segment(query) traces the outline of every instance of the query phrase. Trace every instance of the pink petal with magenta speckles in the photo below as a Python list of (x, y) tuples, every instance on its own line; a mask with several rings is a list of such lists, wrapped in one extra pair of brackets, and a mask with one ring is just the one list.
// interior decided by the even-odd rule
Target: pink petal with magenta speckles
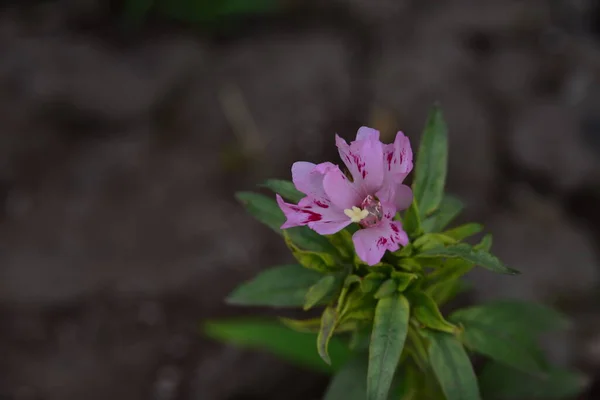
[(363, 198), (359, 192), (356, 185), (348, 180), (348, 178), (337, 168), (333, 168), (327, 172), (323, 181), (323, 185), (325, 192), (332, 203), (341, 210), (350, 209), (354, 206), (359, 206)]
[(308, 196), (304, 198), (296, 205), (287, 203), (277, 194), (277, 202), (287, 219), (285, 223), (281, 226), (281, 229), (307, 225), (318, 233), (324, 235), (332, 234), (337, 232), (351, 223), (350, 219), (338, 208), (333, 205), (326, 199), (313, 199)]
[(332, 168), (336, 168), (334, 164), (327, 162), (319, 164), (315, 164), (308, 162), (301, 161), (299, 162), (295, 162), (292, 166), (292, 180), (295, 186), (300, 192), (317, 199), (323, 199), (327, 197), (323, 188), (323, 181), (325, 173)]
[(377, 139), (379, 135), (365, 129), (357, 136), (361, 139), (354, 141), (349, 144), (336, 134), (336, 144), (338, 148), (340, 156), (351, 174), (361, 196), (365, 197), (369, 194), (373, 194), (380, 189), (383, 183), (384, 175), (383, 144)]
[(380, 224), (374, 227), (360, 230), (353, 234), (353, 241), (357, 254), (361, 260), (370, 266), (372, 266), (380, 262), (386, 250), (395, 251), (399, 249), (400, 245), (405, 246), (408, 242), (408, 236), (402, 229), (401, 221), (392, 221), (384, 218)]

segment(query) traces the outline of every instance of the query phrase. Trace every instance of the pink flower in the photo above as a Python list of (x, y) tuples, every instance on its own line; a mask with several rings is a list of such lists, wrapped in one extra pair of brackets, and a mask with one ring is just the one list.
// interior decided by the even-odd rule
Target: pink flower
[(401, 222), (392, 220), (397, 211), (405, 209), (409, 206), (413, 198), (411, 189), (401, 183), (412, 170), (412, 152), (409, 140), (402, 132), (398, 132), (393, 144), (382, 144), (379, 139), (379, 131), (366, 127), (362, 127), (358, 130), (356, 140), (349, 144), (336, 134), (336, 142), (340, 155), (352, 177), (352, 181), (347, 178), (337, 165), (327, 162), (316, 165), (308, 162), (295, 162), (292, 167), (293, 182), (297, 189), (306, 195), (297, 205), (285, 203), (281, 197), (277, 194), (277, 202), (287, 218), (281, 229), (305, 225), (322, 235), (334, 234), (352, 223), (358, 223), (361, 228), (353, 236), (353, 242), (359, 258), (369, 265), (375, 265), (380, 261), (386, 250), (395, 251), (408, 243), (408, 237), (402, 228)]

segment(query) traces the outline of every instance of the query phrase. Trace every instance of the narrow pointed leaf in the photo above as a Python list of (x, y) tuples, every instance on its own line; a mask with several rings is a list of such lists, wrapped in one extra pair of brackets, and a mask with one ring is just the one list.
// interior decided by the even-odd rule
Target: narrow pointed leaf
[(337, 314), (335, 308), (327, 307), (324, 311), (321, 317), (321, 325), (320, 330), (318, 334), (317, 341), (317, 349), (320, 356), (328, 365), (331, 365), (331, 359), (329, 355), (328, 349), (328, 345), (330, 341), (335, 330), (336, 325), (337, 321)]
[(312, 285), (306, 294), (305, 298), (304, 311), (308, 310), (320, 302), (329, 295), (335, 290), (336, 278), (332, 275), (322, 277), (316, 284)]
[[(298, 320), (286, 318), (279, 318), (280, 322), (287, 327), (296, 331), (301, 332), (318, 333), (321, 327), (321, 318), (313, 318), (305, 320)], [(337, 323), (334, 333), (351, 332), (356, 328), (356, 323), (349, 321), (347, 322)]]
[(455, 333), (457, 327), (445, 320), (434, 300), (425, 293), (419, 291), (415, 291), (408, 294), (408, 298), (412, 307), (413, 317), (421, 324), (426, 327), (433, 329), (450, 333)]
[(227, 297), (226, 302), (230, 304), (252, 306), (293, 307), (300, 307), (304, 304), (306, 295), (310, 287), (317, 283), (323, 276), (317, 272), (313, 271), (296, 264), (290, 264), (271, 268), (262, 272), (250, 281), (244, 283), (238, 287)]
[(321, 318), (314, 318), (303, 320), (298, 320), (287, 318), (279, 318), (280, 322), (287, 327), (296, 331), (301, 332), (316, 333), (320, 330), (321, 322)]
[(446, 397), (447, 400), (481, 400), (477, 380), (470, 360), (465, 350), (456, 337), (448, 333), (432, 331), (428, 333), (430, 344), (428, 352), (431, 365), (434, 372)]
[(406, 298), (401, 293), (396, 293), (379, 301), (376, 308), (369, 350), (369, 360), (367, 384), (367, 400), (383, 400), (387, 398), (404, 345), (408, 329), (410, 306)]
[(332, 357), (332, 365), (328, 366), (322, 361), (315, 348), (316, 334), (296, 332), (276, 322), (258, 319), (231, 319), (229, 320), (211, 321), (206, 323), (204, 327), (205, 333), (212, 338), (246, 348), (265, 350), (297, 365), (321, 372), (330, 373), (339, 369), (351, 356), (350, 350), (342, 341), (332, 337), (329, 343), (329, 351)]
[(493, 239), (492, 234), (486, 234), (482, 239), (479, 244), (473, 247), (478, 250), (480, 249), (485, 251), (490, 252), (493, 243)]
[(440, 109), (436, 104), (429, 113), (428, 119), (421, 140), (416, 161), (413, 188), (414, 196), (418, 203), (420, 216), (427, 216), (434, 212), (440, 204), (444, 195), (444, 189), (447, 171), (448, 153), (448, 146), (447, 127)]
[(276, 193), (281, 195), (285, 199), (294, 203), (296, 203), (307, 195), (297, 190), (294, 185), (291, 181), (275, 179), (268, 179), (262, 186), (266, 187)]
[(445, 194), (437, 210), (433, 214), (422, 221), (422, 227), (425, 233), (440, 232), (453, 220), (457, 217), (464, 208), (463, 204), (457, 197), (447, 194)]
[(435, 258), (439, 257), (448, 258), (460, 258), (495, 272), (513, 275), (520, 273), (517, 270), (507, 267), (496, 257), (484, 250), (476, 249), (464, 243), (463, 243), (446, 247), (439, 247), (426, 250), (418, 254), (417, 257), (430, 258)]
[(468, 223), (444, 232), (443, 234), (456, 240), (457, 241), (462, 241), (462, 240), (478, 233), (483, 230), (483, 225), (476, 223)]

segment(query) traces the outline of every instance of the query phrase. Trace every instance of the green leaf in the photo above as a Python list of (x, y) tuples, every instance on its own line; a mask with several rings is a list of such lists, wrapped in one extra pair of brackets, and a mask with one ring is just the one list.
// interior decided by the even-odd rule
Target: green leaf
[(404, 292), (410, 285), (410, 284), (419, 279), (419, 275), (412, 273), (402, 272), (396, 271), (392, 271), (391, 276), (396, 281), (397, 285), (397, 290), (400, 292)]
[(306, 197), (306, 195), (296, 189), (294, 185), (291, 181), (275, 179), (269, 179), (261, 186), (263, 186), (282, 196), (285, 199), (294, 203), (298, 203), (302, 198)]
[(283, 231), (284, 236), (288, 245), (292, 244), (298, 250), (303, 251), (307, 251), (321, 254), (322, 258), (326, 258), (322, 254), (325, 253), (329, 255), (333, 260), (333, 256), (338, 254), (337, 250), (329, 241), (326, 237), (318, 234), (306, 226), (297, 227), (289, 228)]
[[(474, 263), (458, 258), (452, 258), (444, 262), (442, 266), (432, 273), (428, 275), (425, 285), (425, 292), (439, 305), (444, 304), (461, 292), (468, 288), (466, 283), (458, 279), (470, 271), (474, 267)], [(473, 248), (479, 250), (489, 251), (492, 244), (492, 234), (487, 234), (482, 238), (481, 242)]]
[(436, 258), (436, 257), (455, 258), (460, 258), (495, 272), (513, 275), (520, 273), (517, 270), (507, 267), (496, 257), (484, 250), (475, 249), (467, 244), (461, 243), (456, 245), (452, 245), (447, 247), (439, 247), (426, 250), (418, 254), (417, 257)]
[(445, 194), (437, 210), (433, 214), (422, 221), (422, 227), (425, 233), (440, 232), (453, 220), (457, 217), (464, 208), (463, 203), (456, 197), (451, 195)]
[(328, 306), (324, 311), (321, 318), (321, 325), (320, 330), (318, 334), (317, 341), (317, 346), (318, 352), (320, 356), (327, 364), (331, 365), (331, 359), (328, 352), (328, 345), (331, 339), (335, 329), (337, 321), (337, 313), (335, 309)]
[(465, 292), (472, 288), (472, 286), (470, 283), (459, 280), (450, 281), (447, 285), (431, 287), (427, 289), (426, 292), (436, 303), (440, 307), (448, 302), (461, 293)]
[(406, 298), (399, 292), (378, 301), (376, 308), (369, 352), (369, 361), (367, 383), (367, 400), (386, 400), (388, 395), (392, 382), (404, 345), (408, 329), (410, 307)]
[[(367, 395), (367, 376), (368, 366), (367, 357), (362, 353), (360, 353), (350, 361), (334, 376), (329, 385), (323, 400), (365, 400)], [(414, 388), (415, 384), (412, 374), (409, 378), (413, 381), (406, 382), (407, 375), (404, 370), (403, 373), (397, 375), (392, 384), (392, 388), (387, 399), (392, 400), (404, 399), (408, 400), (408, 397), (400, 397), (405, 394), (409, 394), (407, 389)], [(410, 385), (402, 385), (407, 382)]]
[(332, 338), (329, 343), (329, 351), (332, 357), (332, 366), (325, 365), (319, 356), (315, 347), (316, 334), (296, 332), (276, 322), (257, 319), (229, 319), (231, 320), (212, 321), (205, 323), (205, 333), (210, 337), (225, 342), (248, 348), (265, 350), (295, 364), (320, 372), (330, 373), (339, 369), (350, 357), (351, 353), (347, 347), (342, 341)]
[[(299, 332), (303, 332), (318, 333), (321, 327), (321, 318), (313, 318), (305, 320), (298, 320), (286, 318), (279, 318), (280, 322), (287, 327), (294, 330)], [(344, 322), (338, 323), (334, 331), (336, 333), (351, 332), (355, 330), (356, 326), (355, 321)]]
[(488, 362), (482, 371), (479, 380), (482, 393), (486, 400), (509, 400), (532, 399), (556, 400), (576, 398), (589, 384), (589, 379), (580, 373), (561, 368), (553, 367), (543, 376), (534, 376), (495, 362)]
[(402, 269), (407, 271), (418, 272), (422, 271), (422, 267), (418, 260), (417, 260), (413, 258), (401, 258), (398, 262), (398, 266)]
[(464, 324), (473, 323), (485, 324), (489, 326), (494, 326), (506, 332), (510, 332), (518, 336), (536, 336), (548, 331), (563, 329), (569, 326), (568, 320), (560, 313), (553, 309), (538, 303), (527, 302), (512, 300), (501, 300), (458, 310), (451, 314), (450, 319)]
[(412, 308), (413, 317), (421, 324), (426, 327), (433, 329), (450, 333), (454, 333), (456, 331), (457, 327), (445, 320), (434, 300), (425, 293), (417, 291), (414, 291), (407, 294), (410, 303)]
[(343, 287), (348, 288), (352, 286), (352, 284), (357, 283), (360, 285), (361, 281), (362, 281), (360, 277), (358, 275), (350, 274), (345, 278)]
[[(275, 200), (261, 194), (249, 192), (237, 192), (236, 197), (245, 207), (250, 214), (279, 234), (283, 234), (289, 247), (291, 244), (297, 250), (308, 251), (318, 253), (338, 254), (336, 248), (331, 244), (327, 238), (316, 233), (306, 226), (290, 228), (283, 231), (280, 228), (284, 223), (286, 219), (284, 215)], [(321, 255), (322, 258), (326, 257)]]
[(455, 295), (462, 284), (458, 279), (471, 270), (474, 266), (473, 262), (469, 262), (462, 259), (449, 259), (444, 263), (442, 267), (433, 272), (427, 276), (425, 286), (425, 292), (439, 305), (443, 304)]
[(385, 274), (378, 272), (371, 272), (365, 276), (362, 280), (360, 284), (360, 290), (364, 293), (369, 293), (380, 287), (380, 286), (385, 280)]
[(346, 228), (332, 235), (328, 235), (327, 238), (330, 242), (337, 250), (339, 252), (343, 259), (354, 260), (355, 257), (357, 257), (352, 240), (352, 235), (348, 229)]
[(321, 317), (302, 320), (298, 320), (287, 318), (279, 318), (280, 322), (287, 327), (296, 331), (301, 332), (317, 333), (320, 329), (321, 323)]
[(388, 279), (382, 284), (374, 295), (374, 299), (379, 299), (390, 296), (391, 295), (397, 291), (398, 286), (395, 280), (391, 279)]
[(456, 240), (444, 234), (438, 233), (429, 233), (421, 236), (416, 240), (415, 240), (413, 244), (415, 248), (419, 249), (421, 252), (426, 250), (435, 248), (450, 244), (456, 244)]
[(393, 384), (395, 387), (390, 394), (390, 400), (419, 400), (423, 397), (418, 397), (420, 390), (419, 391), (423, 378), (423, 372), (415, 366), (411, 364), (403, 364), (396, 375), (396, 379), (400, 382), (396, 385)]
[(488, 252), (490, 252), (492, 246), (493, 240), (492, 234), (486, 234), (482, 239), (480, 243), (473, 247), (478, 250), (480, 249)]
[(366, 389), (367, 363), (365, 358), (361, 357), (356, 357), (345, 365), (332, 379), (325, 393), (324, 400), (364, 400), (366, 396)]
[(421, 218), (419, 212), (419, 207), (416, 199), (414, 199), (409, 207), (405, 212), (402, 219), (402, 226), (403, 228), (411, 238), (418, 237), (422, 233), (421, 222)]
[(262, 272), (250, 281), (244, 283), (238, 287), (227, 297), (226, 302), (230, 304), (252, 306), (293, 307), (300, 307), (304, 304), (307, 293), (310, 287), (317, 283), (323, 276), (317, 272), (309, 270), (297, 264), (285, 265), (271, 268)]
[(536, 371), (541, 371), (544, 367), (538, 357), (537, 351), (532, 347), (536, 345), (532, 339), (515, 334), (509, 330), (505, 330), (503, 326), (498, 324), (490, 324), (489, 321), (474, 321), (461, 321), (464, 329), (460, 336), (463, 343), (469, 348), (479, 353), (487, 356), (497, 361), (527, 373), (536, 373)]
[(342, 266), (337, 265), (334, 258), (329, 253), (319, 253), (299, 250), (298, 248), (288, 243), (288, 246), (296, 259), (304, 268), (324, 274), (333, 272), (339, 270)]
[(283, 213), (277, 204), (276, 201), (264, 195), (251, 192), (236, 192), (236, 197), (245, 207), (250, 214), (279, 234), (283, 234), (280, 228), (283, 225), (286, 219)]
[(470, 360), (465, 350), (456, 337), (447, 333), (431, 331), (427, 335), (430, 340), (430, 344), (428, 352), (431, 365), (434, 372), (447, 399), (448, 400), (480, 400), (479, 390), (477, 380)]
[(455, 280), (459, 278), (468, 272), (474, 267), (474, 263), (460, 258), (452, 258), (447, 260), (436, 270), (426, 276), (426, 287), (429, 287), (438, 284), (442, 285), (448, 283), (448, 281)]
[(322, 277), (316, 284), (312, 285), (306, 294), (304, 307), (303, 307), (305, 311), (320, 303), (324, 299), (329, 295), (333, 293), (335, 289), (336, 283), (336, 278), (332, 275)]
[(341, 296), (338, 300), (338, 311), (341, 321), (345, 321), (350, 319), (359, 320), (372, 320), (376, 302), (372, 296), (368, 296), (358, 288), (350, 292), (349, 296)]
[(448, 147), (447, 128), (441, 110), (436, 104), (430, 112), (421, 140), (415, 167), (415, 173), (413, 187), (414, 196), (419, 206), (420, 216), (427, 216), (434, 212), (440, 204), (444, 195), (444, 189), (447, 171), (448, 155)]
[(461, 241), (466, 238), (476, 234), (483, 230), (483, 225), (476, 223), (468, 223), (458, 227), (448, 230), (443, 233), (444, 235), (454, 239), (457, 241)]

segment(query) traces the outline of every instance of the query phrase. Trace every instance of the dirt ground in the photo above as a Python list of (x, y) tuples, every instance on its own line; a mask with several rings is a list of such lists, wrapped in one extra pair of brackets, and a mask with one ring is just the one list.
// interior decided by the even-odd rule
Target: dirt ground
[[(91, 0), (0, 2), (0, 355), (0, 399), (37, 400), (245, 400), (318, 399), (327, 379), (295, 368), (269, 356), (217, 344), (200, 335), (201, 321), (249, 312), (225, 306), (221, 300), (234, 286), (266, 267), (291, 260), (277, 236), (251, 219), (233, 199), (235, 190), (250, 189), (267, 177), (287, 178), (293, 160), (336, 160), (334, 132), (350, 139), (361, 124), (377, 127), (388, 140), (401, 128), (416, 147), (428, 108), (437, 99), (444, 109), (450, 128), (449, 190), (469, 205), (463, 220), (482, 220), (494, 235), (494, 251), (509, 264), (523, 271), (523, 276), (502, 278), (480, 271), (470, 277), (476, 285), (472, 300), (506, 297), (536, 299), (557, 305), (574, 318), (574, 330), (548, 340), (547, 351), (556, 362), (575, 366), (600, 378), (600, 303), (598, 255), (600, 240), (600, 12), (592, 2), (479, 0), (337, 0), (309, 1), (284, 13), (243, 22), (228, 34), (214, 37), (190, 27), (155, 17), (140, 29), (122, 26), (112, 3)], [(592, 386), (585, 398), (599, 398)]]

